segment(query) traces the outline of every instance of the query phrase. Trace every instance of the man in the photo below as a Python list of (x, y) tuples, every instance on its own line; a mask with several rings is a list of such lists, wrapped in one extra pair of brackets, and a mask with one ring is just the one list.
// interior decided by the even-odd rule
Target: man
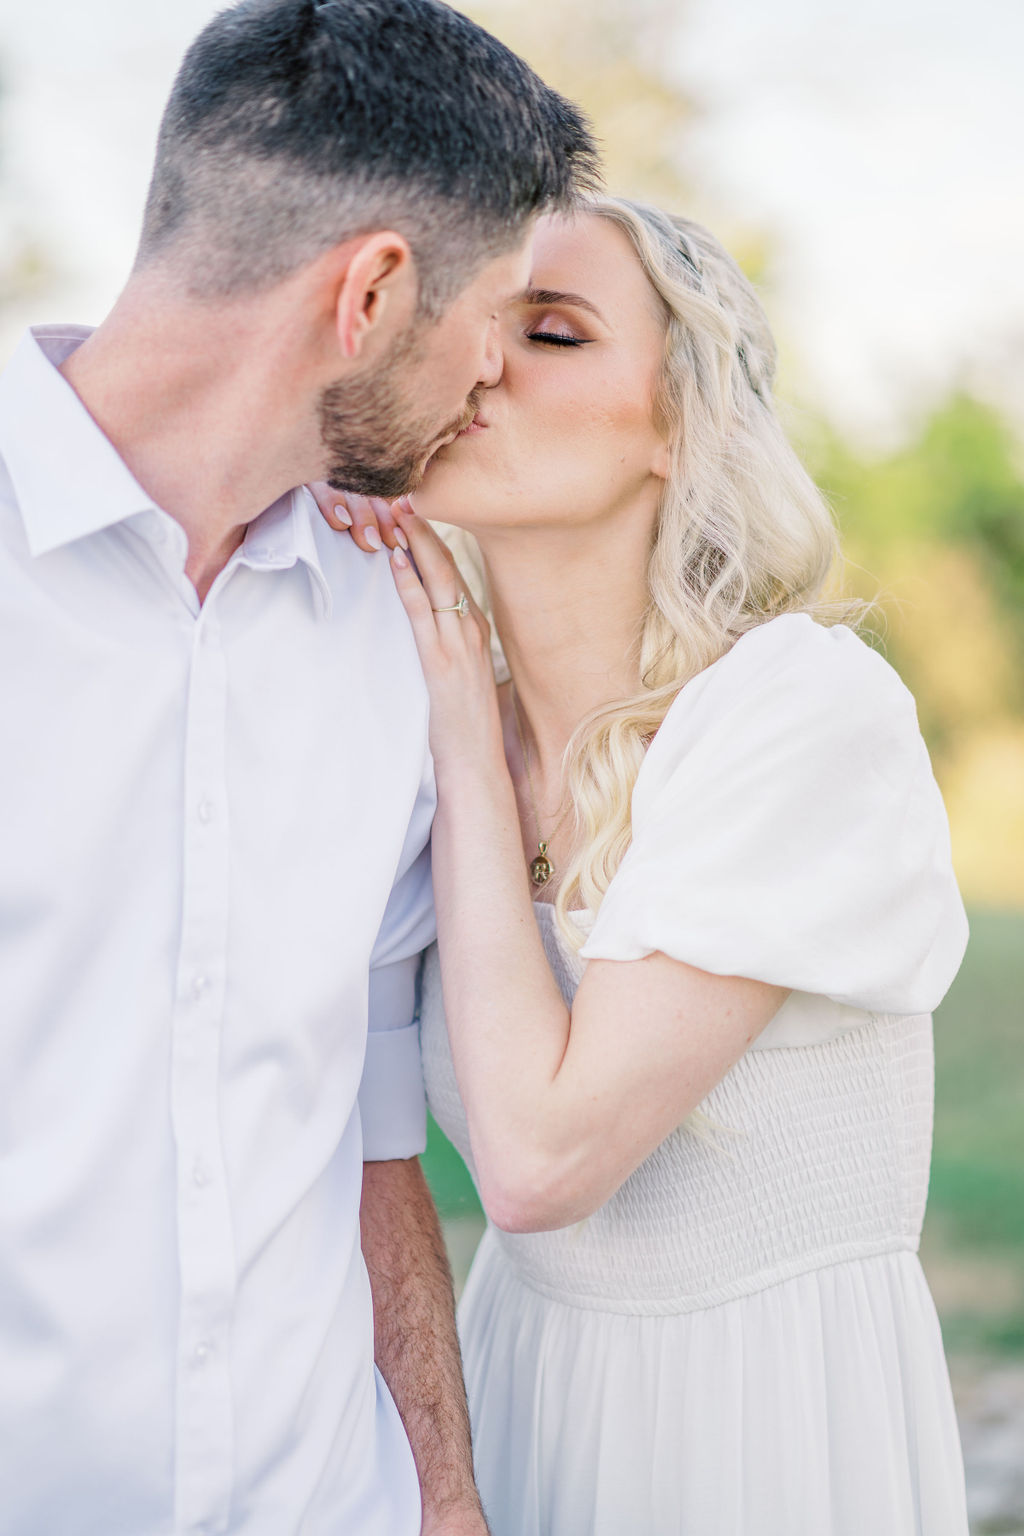
[(389, 497), (413, 486), (428, 455), (473, 415), (472, 394), (501, 374), (492, 317), (526, 281), (530, 222), (541, 208), (569, 206), (593, 172), (593, 147), (580, 116), (495, 40), (436, 0), (245, 0), (210, 23), (187, 54), (164, 117), (137, 263), (110, 317), (92, 334), (57, 326), (29, 335), (0, 381), (0, 626), (3, 632), (0, 872), (0, 1531), (5, 1536), (147, 1536), (210, 1531), (242, 1536), (404, 1536), (485, 1531), (475, 1492), (443, 1246), (417, 1163), (425, 1126), (413, 1000), (416, 956), (432, 935), (426, 843), (433, 806), (424, 688), (388, 568), (327, 529), (299, 485), (310, 478)]

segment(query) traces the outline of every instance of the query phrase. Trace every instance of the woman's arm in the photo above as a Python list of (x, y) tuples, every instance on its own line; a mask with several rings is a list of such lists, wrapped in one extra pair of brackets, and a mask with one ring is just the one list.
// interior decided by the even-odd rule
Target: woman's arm
[(475, 607), (468, 618), (431, 611), (454, 603), (465, 588), (450, 555), (428, 525), (401, 510), (398, 514), (423, 580), (399, 549), (392, 558), (396, 583), (414, 630), (431, 696), (431, 740), (440, 799), (431, 843), (443, 989), (456, 1074), (466, 1109), (483, 1202), (494, 1222), (508, 1230), (539, 1230), (567, 1225), (596, 1210), (709, 1092), (774, 1016), (787, 995), (784, 989), (747, 979), (710, 975), (659, 953), (633, 962), (590, 961), (571, 1010), (567, 1010), (547, 962), (531, 905), (513, 790), (505, 761), (485, 620)]
[(596, 1210), (703, 1099), (777, 1012), (787, 994), (783, 989), (747, 979), (710, 975), (659, 953), (634, 962), (589, 961), (569, 1013), (548, 966), (530, 900), (511, 786), (502, 782), (503, 762), (482, 758), (475, 772), (466, 764), (442, 789), (432, 842), (443, 989), (456, 1073), (466, 1109), (484, 1206), (497, 1225), (516, 1232), (564, 1226)]

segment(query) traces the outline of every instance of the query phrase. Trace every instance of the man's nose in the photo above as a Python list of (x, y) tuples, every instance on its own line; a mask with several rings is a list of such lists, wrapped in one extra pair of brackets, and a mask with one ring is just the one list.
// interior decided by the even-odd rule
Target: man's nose
[(488, 329), (484, 353), (481, 365), (479, 382), (482, 387), (489, 388), (494, 387), (501, 379), (504, 364), (499, 317), (495, 316), (491, 319)]

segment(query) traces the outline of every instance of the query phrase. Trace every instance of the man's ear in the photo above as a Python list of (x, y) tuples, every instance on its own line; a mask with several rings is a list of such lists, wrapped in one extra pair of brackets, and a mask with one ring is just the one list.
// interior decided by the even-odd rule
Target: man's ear
[(340, 275), (335, 308), (336, 328), (342, 356), (353, 359), (359, 357), (376, 331), (396, 331), (410, 320), (416, 301), (416, 275), (411, 249), (404, 237), (393, 231), (380, 231), (358, 238), (344, 271)]

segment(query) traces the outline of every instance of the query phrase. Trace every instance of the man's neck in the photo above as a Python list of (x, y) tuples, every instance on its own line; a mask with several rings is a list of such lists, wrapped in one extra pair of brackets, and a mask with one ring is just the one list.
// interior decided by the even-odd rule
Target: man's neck
[[(228, 304), (221, 307), (177, 304), (133, 281), (105, 322), (64, 362), (61, 371), (140, 484), (160, 507), (180, 523), (189, 539), (186, 572), (201, 600), (244, 536), (247, 524), (308, 474), (316, 440), (300, 416), (303, 400), (298, 382), (289, 390), (289, 372), (270, 324), (253, 324), (253, 313)], [(308, 452), (302, 452), (302, 438), (311, 439)]]

